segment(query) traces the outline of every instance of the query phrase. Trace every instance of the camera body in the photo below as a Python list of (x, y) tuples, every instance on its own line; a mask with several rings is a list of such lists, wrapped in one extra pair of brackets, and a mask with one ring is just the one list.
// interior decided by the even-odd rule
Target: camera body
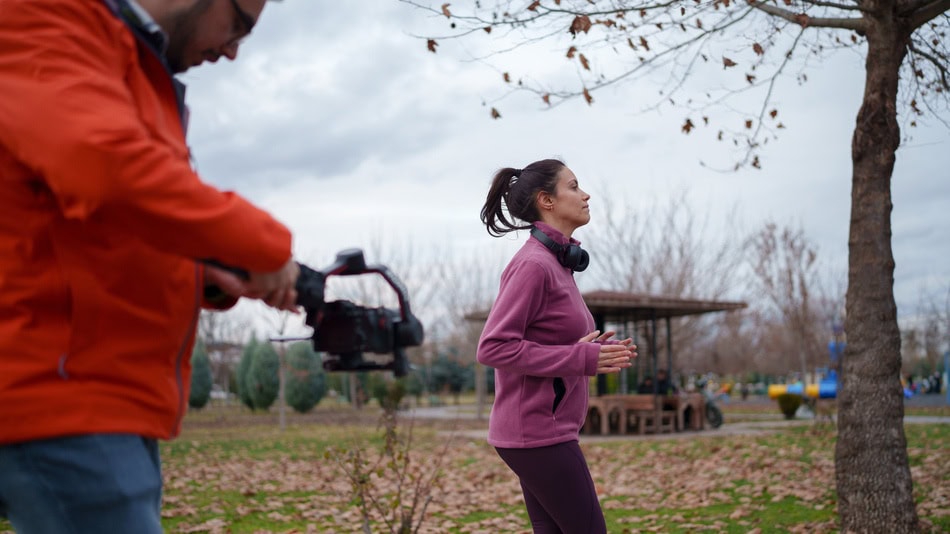
[[(312, 342), (315, 350), (325, 354), (323, 365), (325, 370), (353, 372), (372, 370), (391, 370), (396, 377), (405, 375), (410, 370), (404, 347), (421, 345), (424, 339), (423, 325), (411, 312), (407, 291), (401, 282), (387, 267), (380, 265), (366, 265), (362, 249), (348, 249), (338, 253), (335, 262), (324, 269), (316, 270), (301, 264), (300, 273), (295, 288), (298, 294), (297, 303), (306, 311), (306, 324), (313, 328)], [(381, 275), (397, 294), (399, 310), (363, 307), (346, 300), (324, 302), (325, 280), (331, 276), (351, 276), (371, 273)], [(386, 362), (367, 360), (363, 355), (367, 353), (392, 354), (392, 359)]]

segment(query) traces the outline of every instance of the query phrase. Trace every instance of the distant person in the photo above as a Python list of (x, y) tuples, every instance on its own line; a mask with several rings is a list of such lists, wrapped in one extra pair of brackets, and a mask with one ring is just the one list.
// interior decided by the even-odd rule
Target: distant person
[(639, 384), (637, 392), (640, 394), (655, 394), (655, 387), (652, 376), (646, 376), (643, 381)]
[[(236, 57), (241, 40), (251, 32), (266, 0), (0, 0), (0, 309), (0, 511), (20, 534), (97, 533), (160, 534), (162, 479), (158, 440), (177, 437), (188, 405), (192, 352), (200, 308), (227, 308), (243, 296), (259, 298), (277, 309), (295, 310), (298, 265), (292, 259), (292, 233), (275, 218), (238, 195), (209, 186), (195, 173), (185, 135), (188, 119), (183, 87), (174, 75), (204, 62)], [(211, 259), (249, 272), (247, 281), (203, 261)]]
[(572, 235), (577, 228), (590, 222), (589, 195), (581, 189), (574, 173), (560, 161), (551, 159), (532, 163), (523, 169), (503, 168), (495, 174), (480, 217), (491, 235), (498, 236), (517, 230), (530, 230), (530, 236), (502, 273), (498, 296), (489, 314), (477, 348), (477, 361), (495, 369), (495, 398), (490, 417), (488, 441), (519, 478), (529, 517), (535, 532), (554, 533), (599, 534), (607, 532), (605, 522), (588, 466), (577, 441), (586, 416), (589, 377), (599, 374), (615, 373), (630, 366), (630, 359), (636, 355), (631, 339), (608, 341), (614, 332), (600, 333), (576, 285), (573, 273), (586, 269), (588, 258)]
[(657, 391), (659, 395), (670, 395), (678, 393), (678, 388), (671, 381), (666, 370), (660, 368), (657, 372)]

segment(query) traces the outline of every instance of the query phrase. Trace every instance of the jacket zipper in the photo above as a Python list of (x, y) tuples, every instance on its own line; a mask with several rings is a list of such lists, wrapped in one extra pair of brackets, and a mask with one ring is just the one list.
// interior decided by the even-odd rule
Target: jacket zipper
[(195, 289), (195, 305), (191, 323), (182, 342), (177, 355), (175, 371), (176, 377), (176, 384), (178, 388), (178, 403), (175, 421), (170, 433), (172, 437), (176, 437), (176, 431), (179, 427), (184, 416), (185, 390), (183, 381), (182, 370), (183, 362), (189, 339), (192, 339), (200, 312), (202, 295), (201, 286), (201, 268), (196, 262), (195, 267), (195, 276), (196, 280)]

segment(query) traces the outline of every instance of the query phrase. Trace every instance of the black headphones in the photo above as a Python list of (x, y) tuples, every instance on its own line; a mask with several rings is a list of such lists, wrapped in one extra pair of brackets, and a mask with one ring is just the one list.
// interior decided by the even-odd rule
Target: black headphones
[(590, 261), (589, 254), (578, 245), (572, 244), (562, 245), (554, 241), (542, 231), (536, 227), (531, 228), (531, 235), (534, 237), (547, 248), (552, 251), (560, 264), (565, 267), (577, 272), (584, 271), (589, 265)]

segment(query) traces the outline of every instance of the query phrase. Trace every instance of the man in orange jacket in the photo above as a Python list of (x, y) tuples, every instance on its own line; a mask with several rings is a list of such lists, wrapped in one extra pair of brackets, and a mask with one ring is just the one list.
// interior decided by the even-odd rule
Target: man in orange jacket
[[(220, 191), (202, 182), (192, 169), (185, 139), (187, 111), (176, 73), (223, 56), (232, 60), (264, 9), (265, 0), (0, 0), (0, 510), (20, 533), (160, 532), (161, 471), (156, 440), (177, 437), (189, 395), (190, 355), (200, 308), (232, 306), (239, 296), (258, 298), (279, 309), (295, 310), (297, 266), (292, 257), (290, 232), (280, 223), (236, 194)], [(248, 271), (247, 281), (201, 262), (210, 259)], [(206, 299), (212, 286), (224, 291), (225, 298)]]

